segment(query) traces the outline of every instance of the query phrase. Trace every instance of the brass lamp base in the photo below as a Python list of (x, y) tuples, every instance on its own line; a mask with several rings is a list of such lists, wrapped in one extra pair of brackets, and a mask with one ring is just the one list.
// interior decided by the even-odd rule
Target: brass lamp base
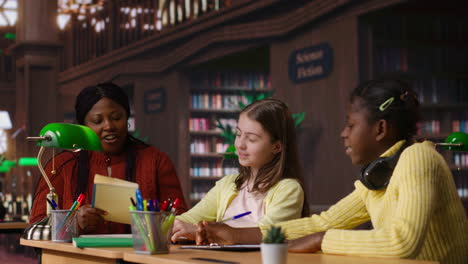
[(51, 226), (50, 222), (51, 218), (47, 216), (35, 223), (34, 223), (25, 229), (22, 235), (22, 238), (28, 240), (51, 240)]

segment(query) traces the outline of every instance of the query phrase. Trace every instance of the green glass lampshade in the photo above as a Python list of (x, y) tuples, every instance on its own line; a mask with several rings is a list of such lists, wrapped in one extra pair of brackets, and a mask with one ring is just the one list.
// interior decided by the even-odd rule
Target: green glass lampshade
[(9, 172), (9, 171), (11, 167), (7, 166), (3, 164), (1, 165), (0, 166), (0, 173), (4, 173)]
[(102, 151), (102, 147), (99, 138), (93, 130), (88, 127), (80, 125), (64, 123), (50, 123), (42, 128), (40, 132), (40, 137), (46, 137), (38, 140), (38, 146), (70, 149), (81, 149), (97, 151)]
[(4, 160), (0, 162), (0, 173), (4, 173), (9, 172), (11, 168), (16, 166), (16, 162), (11, 160)]
[(0, 163), (3, 166), (7, 166), (11, 168), (11, 167), (15, 167), (17, 165), (16, 161), (8, 160), (4, 160), (4, 161)]
[(21, 166), (37, 166), (38, 164), (38, 162), (37, 157), (23, 157), (18, 160), (18, 165)]
[(468, 151), (468, 134), (461, 132), (454, 132), (447, 137), (444, 144), (443, 145), (446, 150), (459, 151)]

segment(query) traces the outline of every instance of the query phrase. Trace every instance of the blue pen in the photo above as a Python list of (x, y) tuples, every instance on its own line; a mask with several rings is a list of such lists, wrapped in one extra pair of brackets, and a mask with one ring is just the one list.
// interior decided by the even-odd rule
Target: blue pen
[(222, 223), (233, 220), (243, 217), (247, 215), (251, 214), (251, 211), (247, 211), (247, 212), (242, 213), (234, 216), (223, 219), (221, 222)]
[(159, 212), (160, 210), (159, 206), (158, 199), (154, 199), (153, 201), (154, 211)]
[(141, 193), (139, 189), (137, 189), (135, 193), (136, 195), (137, 210), (142, 211), (143, 211), (143, 199)]
[(149, 212), (150, 211), (154, 211), (153, 203), (151, 199), (148, 199), (147, 203), (148, 207)]

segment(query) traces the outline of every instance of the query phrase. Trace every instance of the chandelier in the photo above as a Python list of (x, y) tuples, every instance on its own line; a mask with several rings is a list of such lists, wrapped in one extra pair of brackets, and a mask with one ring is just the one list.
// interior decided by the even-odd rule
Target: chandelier
[(104, 4), (104, 0), (58, 0), (58, 9), (59, 13), (64, 14), (83, 14), (83, 15), (89, 12), (93, 13), (98, 10), (102, 9)]
[(84, 20), (87, 15), (95, 13), (104, 9), (104, 0), (58, 0), (58, 9), (57, 22), (60, 29), (63, 30), (71, 19), (71, 15), (75, 14), (78, 20)]
[(15, 0), (0, 0), (0, 26), (3, 26), (14, 27), (17, 19), (17, 10), (16, 12), (17, 6), (17, 1)]

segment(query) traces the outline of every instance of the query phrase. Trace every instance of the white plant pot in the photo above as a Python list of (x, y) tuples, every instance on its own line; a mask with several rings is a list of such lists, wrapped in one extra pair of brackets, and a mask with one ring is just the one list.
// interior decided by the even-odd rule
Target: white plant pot
[(262, 263), (265, 264), (286, 264), (287, 262), (288, 248), (288, 244), (287, 243), (281, 244), (272, 244), (262, 243), (261, 246)]

